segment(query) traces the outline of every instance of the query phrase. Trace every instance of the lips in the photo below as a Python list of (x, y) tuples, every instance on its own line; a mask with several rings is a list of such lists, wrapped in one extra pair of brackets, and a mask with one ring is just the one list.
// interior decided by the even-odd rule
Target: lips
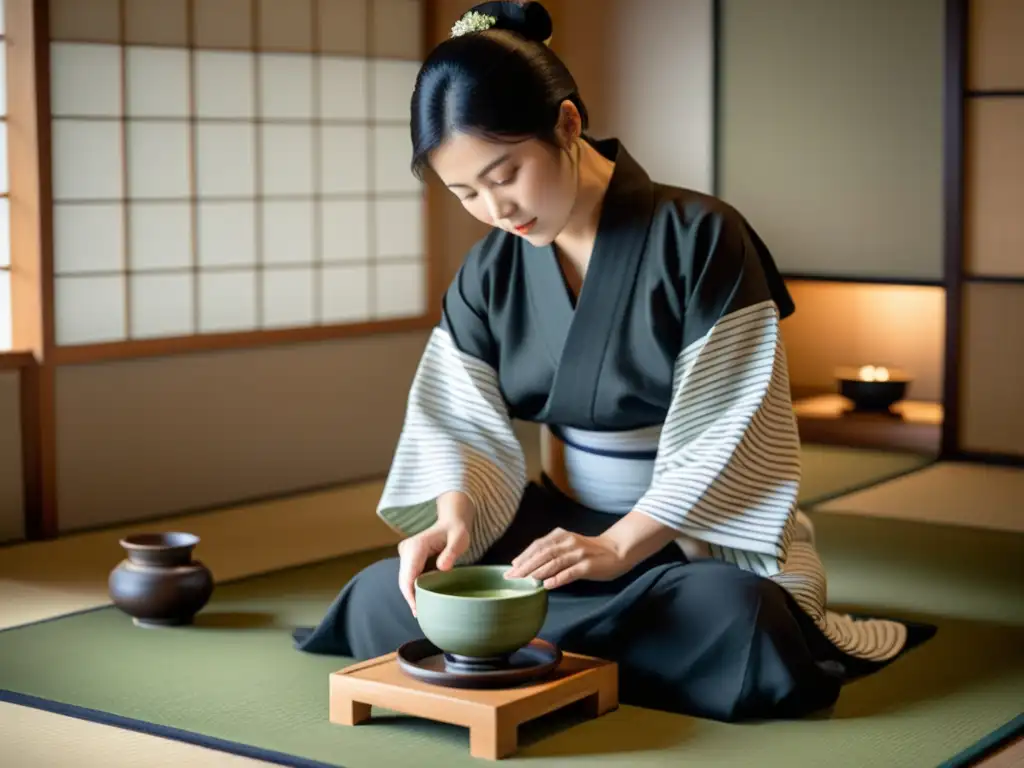
[(536, 223), (537, 219), (535, 218), (530, 221), (522, 225), (516, 226), (515, 225), (514, 230), (517, 234), (524, 235), (532, 229)]

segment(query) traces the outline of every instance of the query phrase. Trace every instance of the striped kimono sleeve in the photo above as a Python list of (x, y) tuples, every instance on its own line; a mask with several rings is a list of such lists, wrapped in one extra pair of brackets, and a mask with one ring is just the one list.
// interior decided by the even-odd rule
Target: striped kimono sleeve
[(484, 321), (469, 302), (473, 286), (466, 290), (466, 270), (462, 270), (447, 295), (443, 323), (432, 331), (411, 385), (402, 429), (376, 514), (405, 537), (420, 532), (436, 522), (436, 499), (446, 492), (459, 491), (467, 495), (476, 511), (470, 545), (458, 564), (477, 561), (508, 528), (516, 514), (526, 485), (526, 462), (499, 385), (497, 372), (491, 360), (493, 344)]
[(857, 617), (827, 609), (827, 575), (817, 551), (812, 520), (798, 508), (801, 455), (779, 320), (794, 310), (782, 280), (766, 257), (767, 249), (745, 222), (719, 220), (704, 227), (711, 245), (683, 282), (691, 286), (682, 349), (675, 362), (672, 397), (661, 434), (651, 484), (635, 507), (688, 537), (705, 542), (710, 556), (774, 581), (786, 590), (836, 647), (855, 657), (880, 662), (896, 657), (908, 643), (908, 627), (897, 621)]
[(884, 662), (894, 658), (903, 651), (908, 641), (908, 627), (901, 622), (885, 619), (857, 617), (828, 609), (827, 602), (828, 585), (826, 571), (816, 548), (814, 524), (803, 511), (797, 513), (795, 531), (786, 558), (778, 572), (768, 576), (789, 592), (798, 604), (814, 621), (830, 641), (839, 649), (852, 656), (876, 662)]
[(801, 471), (799, 439), (791, 403), (787, 364), (780, 329), (780, 303), (785, 307), (788, 296), (775, 294), (761, 267), (758, 250), (741, 225), (718, 221), (711, 225), (707, 255), (684, 280), (688, 287), (682, 348), (675, 361), (671, 400), (659, 442), (651, 483), (635, 508), (688, 537), (706, 543), (712, 555), (766, 576), (778, 572), (794, 530)]

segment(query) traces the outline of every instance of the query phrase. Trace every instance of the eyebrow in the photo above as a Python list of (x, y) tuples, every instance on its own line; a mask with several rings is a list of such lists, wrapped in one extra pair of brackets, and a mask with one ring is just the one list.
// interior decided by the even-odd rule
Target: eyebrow
[[(491, 162), (487, 165), (477, 174), (477, 178), (481, 178), (485, 176), (498, 166), (507, 161), (511, 157), (510, 153), (506, 153)], [(448, 188), (461, 187), (468, 187), (468, 185), (460, 183), (454, 183), (446, 185)]]

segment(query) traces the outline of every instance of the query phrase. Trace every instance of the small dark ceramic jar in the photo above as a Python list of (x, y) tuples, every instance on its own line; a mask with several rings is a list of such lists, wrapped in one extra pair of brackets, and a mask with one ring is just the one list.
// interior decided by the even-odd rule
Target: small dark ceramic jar
[(119, 542), (128, 555), (111, 573), (108, 582), (109, 591), (114, 604), (131, 617), (137, 626), (174, 626), (192, 623), (194, 616), (206, 605), (214, 590), (214, 581), (211, 572), (202, 562), (193, 559), (192, 552), (199, 541), (198, 537), (189, 533), (169, 532), (138, 534), (124, 538)]

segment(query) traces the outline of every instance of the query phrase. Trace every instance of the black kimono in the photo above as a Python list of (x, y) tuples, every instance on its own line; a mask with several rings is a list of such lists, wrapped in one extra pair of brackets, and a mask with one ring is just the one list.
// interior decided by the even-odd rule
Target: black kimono
[[(508, 563), (535, 539), (556, 527), (595, 536), (635, 509), (678, 531), (680, 539), (614, 582), (577, 582), (551, 592), (549, 617), (540, 635), (567, 650), (618, 660), (622, 701), (724, 720), (801, 715), (833, 704), (845, 679), (882, 667), (928, 634), (928, 630), (888, 620), (854, 618), (826, 610), (826, 580), (808, 518), (799, 511), (800, 452), (779, 322), (795, 309), (766, 247), (738, 212), (710, 196), (654, 183), (616, 140), (594, 143), (615, 165), (582, 289), (575, 303), (552, 247), (538, 248), (507, 232), (493, 230), (471, 250), (444, 298), (442, 321), (431, 335), (410, 392), (405, 422), (377, 514), (406, 536), (425, 529), (435, 520), (434, 498), (452, 489), (466, 492), (478, 510), (471, 545), (460, 563)], [(393, 650), (422, 633), (397, 590), (397, 558), (370, 566), (345, 587), (318, 628), (298, 635), (301, 650), (366, 658)], [(513, 418), (542, 423), (564, 444), (567, 483), (528, 483), (523, 451), (512, 428)]]

